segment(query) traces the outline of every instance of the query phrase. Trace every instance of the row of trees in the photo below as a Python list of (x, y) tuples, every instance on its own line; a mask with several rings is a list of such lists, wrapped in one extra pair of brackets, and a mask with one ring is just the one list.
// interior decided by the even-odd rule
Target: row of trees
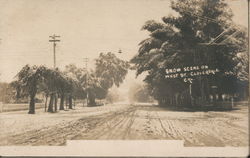
[[(44, 66), (33, 66), (25, 65), (17, 75), (17, 80), (12, 83), (16, 90), (17, 97), (28, 95), (30, 99), (29, 106), (29, 114), (35, 114), (35, 99), (37, 94), (41, 93), (45, 94), (46, 98), (45, 103), (45, 108), (49, 112), (53, 112), (57, 111), (58, 98), (60, 98), (60, 104), (59, 109), (64, 111), (65, 100), (68, 104), (70, 109), (72, 109), (73, 99), (84, 99), (88, 96), (88, 105), (92, 106), (96, 106), (95, 98), (104, 99), (108, 93), (108, 89), (114, 85), (119, 86), (120, 83), (122, 83), (127, 73), (129, 67), (129, 63), (118, 58), (113, 54), (109, 52), (105, 54), (100, 52), (100, 56), (96, 59), (96, 66), (95, 70), (88, 71), (85, 69), (76, 67), (74, 64), (67, 65), (64, 71), (60, 71), (58, 68), (54, 69), (48, 68)], [(47, 109), (47, 103), (49, 97), (49, 103)]]
[[(131, 61), (135, 66), (138, 75), (146, 72), (146, 76), (145, 81), (150, 88), (150, 93), (158, 100), (160, 104), (176, 105), (184, 104), (191, 105), (191, 101), (189, 93), (189, 84), (184, 82), (182, 78), (168, 79), (165, 78), (165, 69), (199, 65), (207, 65), (213, 69), (217, 68), (220, 72), (213, 76), (201, 76), (193, 77), (192, 90), (192, 97), (196, 100), (208, 101), (211, 94), (216, 93), (221, 100), (223, 94), (244, 94), (248, 93), (248, 64), (247, 41), (247, 33), (246, 29), (233, 23), (232, 19), (233, 15), (231, 10), (223, 0), (204, 1), (196, 0), (190, 0), (186, 1), (180, 0), (171, 1), (171, 7), (179, 16), (167, 16), (162, 18), (163, 23), (150, 20), (146, 22), (142, 29), (149, 31), (149, 38), (146, 39), (139, 43), (140, 48), (138, 53)], [(216, 92), (210, 87), (217, 87)]]
[(33, 66), (25, 65), (17, 75), (17, 80), (13, 82), (15, 82), (15, 84), (17, 92), (17, 97), (19, 97), (18, 95), (20, 94), (24, 95), (28, 95), (30, 99), (29, 108), (29, 114), (34, 114), (35, 112), (35, 99), (37, 94), (40, 93), (44, 93), (46, 97), (45, 106), (46, 109), (48, 97), (50, 98), (48, 107), (47, 112), (53, 112), (58, 110), (57, 105), (58, 97), (60, 97), (60, 110), (64, 110), (64, 99), (68, 99), (69, 104), (69, 108), (72, 109), (72, 98), (74, 94), (74, 89), (78, 87), (78, 83), (72, 78), (69, 77), (58, 69), (51, 69), (44, 66)]

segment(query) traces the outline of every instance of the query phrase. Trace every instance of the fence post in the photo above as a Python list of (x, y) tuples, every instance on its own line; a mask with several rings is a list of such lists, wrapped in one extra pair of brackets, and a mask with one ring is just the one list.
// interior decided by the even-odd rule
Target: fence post
[(234, 106), (234, 97), (232, 97), (231, 100), (231, 110)]

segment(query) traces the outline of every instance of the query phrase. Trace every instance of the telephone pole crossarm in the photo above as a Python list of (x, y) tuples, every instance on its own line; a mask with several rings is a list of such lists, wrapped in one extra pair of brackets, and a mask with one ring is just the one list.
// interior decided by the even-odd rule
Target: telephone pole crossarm
[(49, 42), (60, 42), (60, 40), (49, 40)]

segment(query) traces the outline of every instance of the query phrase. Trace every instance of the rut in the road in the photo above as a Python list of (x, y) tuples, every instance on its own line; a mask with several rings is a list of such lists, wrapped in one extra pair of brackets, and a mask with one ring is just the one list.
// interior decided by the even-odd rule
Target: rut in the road
[(41, 129), (24, 132), (20, 134), (7, 137), (0, 141), (0, 145), (64, 145), (67, 140), (95, 140), (99, 139), (106, 140), (122, 140), (126, 139), (133, 140), (150, 140), (154, 139), (163, 140), (184, 140), (184, 146), (247, 146), (248, 142), (246, 138), (248, 138), (247, 126), (245, 126), (247, 110), (245, 108), (242, 114), (236, 111), (231, 113), (221, 112), (210, 112), (206, 113), (202, 112), (195, 113), (175, 112), (160, 109), (159, 107), (147, 106), (129, 106), (122, 110), (104, 113), (93, 116), (84, 116), (80, 119), (66, 123), (61, 123)]
[[(98, 133), (91, 133), (91, 130), (97, 128), (95, 127), (101, 126), (107, 122), (111, 120), (119, 120), (132, 111), (134, 111), (133, 107), (128, 108), (128, 109), (117, 112), (111, 112), (104, 114), (83, 118), (76, 121), (73, 121), (66, 124), (59, 124), (55, 126), (49, 127), (45, 129), (34, 130), (23, 133), (7, 138), (4, 139), (6, 140), (1, 140), (0, 145), (63, 145), (65, 144), (67, 140), (78, 139), (84, 138), (87, 139), (94, 139), (100, 137), (99, 133), (100, 134), (103, 134), (103, 130), (98, 132), (98, 129), (96, 132)], [(113, 125), (113, 127), (119, 124), (119, 121)], [(89, 136), (83, 135), (87, 133), (91, 135)]]
[[(113, 116), (114, 117), (106, 118), (97, 124), (96, 128), (92, 128), (88, 133), (80, 133), (73, 139), (89, 139), (93, 140), (98, 139), (111, 139), (116, 138), (117, 134), (124, 133), (124, 131), (117, 131), (117, 129), (122, 129), (120, 130), (128, 129), (123, 127), (129, 122), (130, 122), (131, 118), (131, 116), (135, 113), (136, 108), (135, 107), (131, 107), (131, 108), (125, 111), (118, 113)], [(132, 112), (132, 115), (131, 114)]]

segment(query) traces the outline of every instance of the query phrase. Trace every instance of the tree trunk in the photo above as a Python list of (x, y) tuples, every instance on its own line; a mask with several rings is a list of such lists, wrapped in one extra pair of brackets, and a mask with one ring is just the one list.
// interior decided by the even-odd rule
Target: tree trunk
[(54, 98), (55, 100), (55, 105), (54, 110), (56, 113), (57, 109), (57, 106), (58, 98), (56, 93)]
[(59, 110), (64, 110), (64, 94), (61, 94), (60, 102), (60, 106)]
[(216, 97), (216, 93), (213, 93), (213, 104), (215, 105), (217, 101)]
[(73, 98), (73, 104), (75, 110), (76, 103), (75, 102), (75, 98)]
[(72, 96), (70, 94), (69, 99), (69, 109), (73, 109), (72, 106)]
[(45, 113), (47, 108), (47, 103), (48, 95), (46, 93), (45, 105)]
[(18, 102), (21, 97), (21, 90), (19, 86), (18, 86), (16, 90), (16, 97), (15, 102), (18, 103)]
[(35, 94), (31, 94), (33, 95), (30, 95), (30, 101), (29, 106), (29, 110), (28, 114), (35, 114)]
[(218, 94), (218, 101), (223, 101), (222, 93), (220, 91)]
[(156, 100), (158, 101), (158, 105), (161, 106), (162, 106), (162, 100), (160, 99)]
[(69, 95), (65, 96), (65, 100), (66, 104), (65, 102), (66, 108), (67, 110), (68, 108), (68, 103), (69, 99), (68, 101), (68, 96)]
[(206, 81), (202, 80), (200, 82), (201, 88), (200, 86), (201, 93), (201, 97), (202, 103), (205, 103), (206, 99), (206, 95), (205, 91), (206, 91), (205, 87), (205, 83), (204, 82)]
[(89, 99), (89, 106), (95, 106), (96, 105), (95, 98), (94, 96), (90, 96)]
[(48, 112), (53, 112), (53, 108), (54, 98), (54, 93), (51, 93), (50, 96), (50, 100), (48, 108)]

